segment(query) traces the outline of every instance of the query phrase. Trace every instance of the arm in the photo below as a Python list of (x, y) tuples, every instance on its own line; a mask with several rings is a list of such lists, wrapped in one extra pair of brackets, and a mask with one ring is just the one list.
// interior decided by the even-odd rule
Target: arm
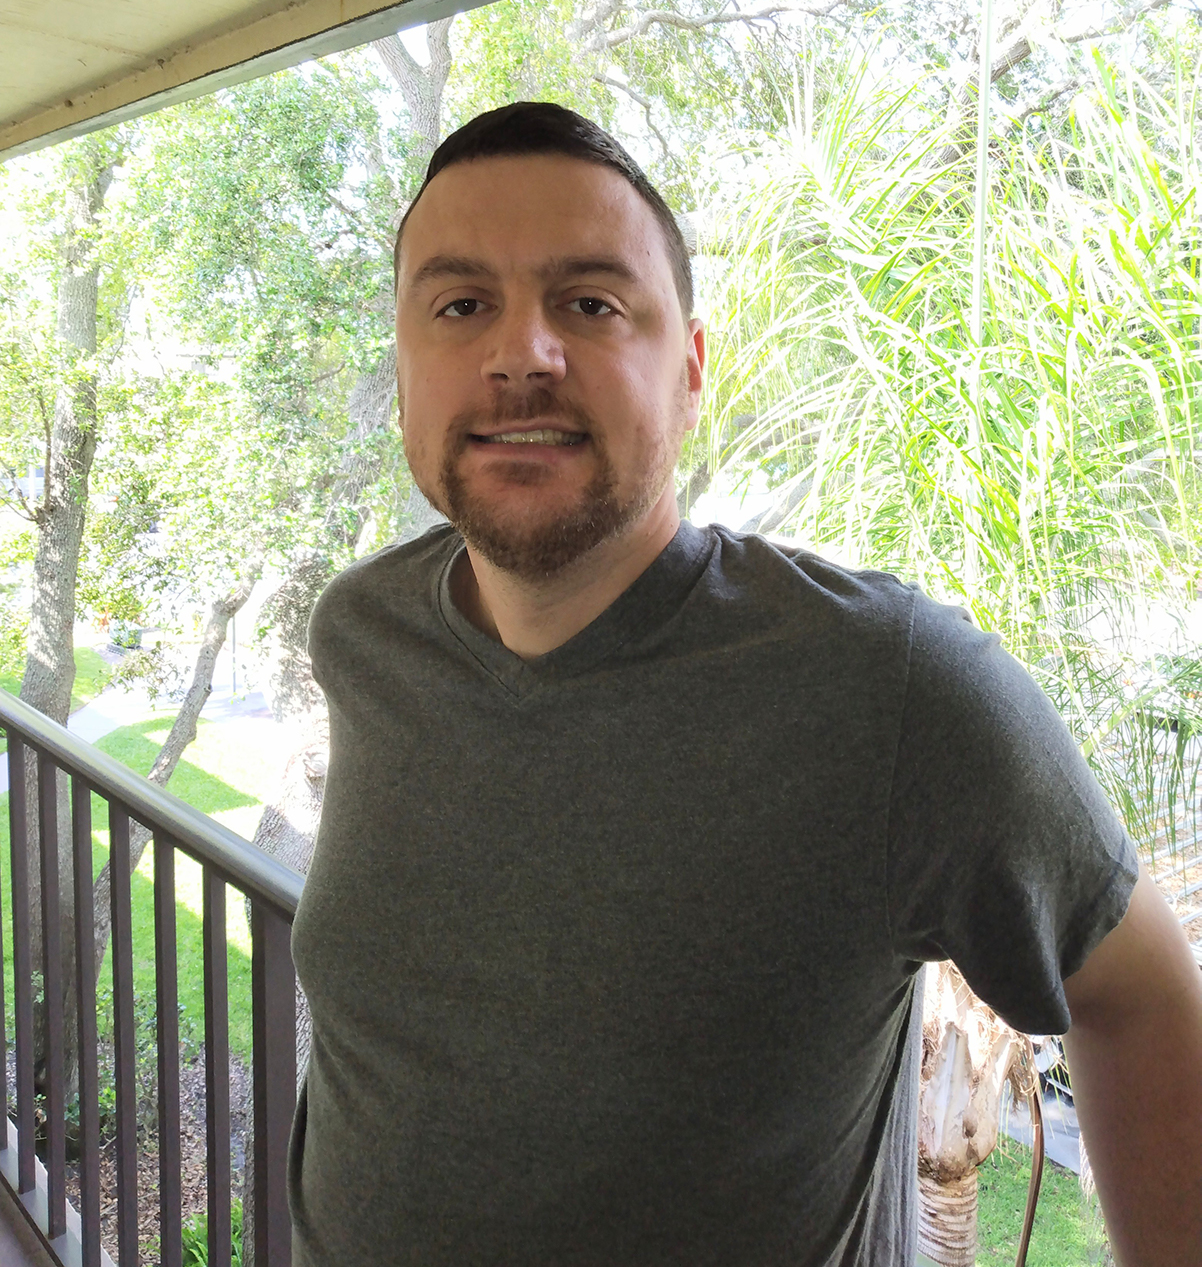
[(1202, 1267), (1202, 976), (1179, 924), (1142, 865), (1125, 917), (1093, 951), (1082, 968), (1063, 983), (1073, 1023), (1064, 1038), (1078, 1116), (1090, 1156), (1112, 1247), (1119, 1267)]

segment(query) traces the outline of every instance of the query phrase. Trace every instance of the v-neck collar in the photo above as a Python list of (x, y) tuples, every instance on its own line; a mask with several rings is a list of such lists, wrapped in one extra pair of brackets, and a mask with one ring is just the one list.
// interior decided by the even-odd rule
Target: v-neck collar
[(451, 597), (450, 580), (453, 567), (465, 549), (462, 538), (455, 534), (453, 548), (438, 577), (437, 604), (445, 624), (473, 658), (511, 694), (522, 698), (547, 682), (569, 678), (586, 670), (645, 630), (693, 585), (710, 556), (714, 543), (712, 534), (683, 520), (672, 540), (640, 576), (586, 627), (553, 651), (532, 659), (522, 658), (472, 624), (459, 610)]

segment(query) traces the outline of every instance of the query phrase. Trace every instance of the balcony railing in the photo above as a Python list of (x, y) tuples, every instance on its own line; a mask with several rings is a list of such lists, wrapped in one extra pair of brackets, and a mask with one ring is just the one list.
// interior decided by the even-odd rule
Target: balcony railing
[[(153, 836), (160, 1267), (180, 1267), (182, 1257), (179, 1015), (177, 981), (175, 862), (177, 850), (201, 864), (203, 876), (204, 1037), (208, 1264), (229, 1267), (231, 1254), (231, 1130), (226, 929), (226, 884), (249, 898), (252, 951), (253, 1190), (245, 1195), (253, 1215), (254, 1267), (290, 1267), (290, 1229), (285, 1189), (287, 1145), (296, 1096), (295, 985), (288, 938), (303, 878), (169, 793), (164, 792), (9, 694), (0, 690), (0, 726), (7, 734), (11, 855), (8, 890), (13, 952), (2, 972), (12, 974), (15, 1041), (15, 1117), (0, 1144), (0, 1176), (23, 1205), (61, 1267), (101, 1267), (100, 1138), (92, 855), (92, 793), (107, 801), (110, 846), (117, 1246), (120, 1267), (138, 1264), (137, 1122), (130, 854), (131, 824), (141, 823)], [(79, 1101), (79, 1211), (66, 1201), (65, 1001), (71, 999), (76, 1017)], [(59, 876), (65, 871), (74, 882), (73, 981), (64, 981), (62, 931)], [(0, 1096), (9, 1104), (4, 993), (0, 987)], [(31, 868), (39, 880), (41, 937), (31, 945)], [(45, 1164), (35, 1154), (36, 1102), (45, 1114)], [(69, 780), (69, 847), (59, 822), (63, 780)], [(59, 852), (70, 847), (70, 870)], [(41, 1083), (35, 1092), (35, 1054)]]

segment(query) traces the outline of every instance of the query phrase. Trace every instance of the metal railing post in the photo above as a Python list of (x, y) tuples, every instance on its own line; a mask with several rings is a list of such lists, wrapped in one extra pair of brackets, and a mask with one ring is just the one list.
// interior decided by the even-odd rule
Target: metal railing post
[(228, 979), (226, 921), (226, 885), (223, 877), (206, 865), (203, 874), (203, 939), (204, 973), (207, 1201), (208, 1223), (208, 1267), (230, 1267), (232, 1242), (230, 1178), (230, 1154), (231, 1138), (228, 1028)]
[(79, 1068), (80, 1198), (82, 1267), (101, 1267), (98, 1081), (98, 1067), (92, 861), (91, 792), (87, 783), (77, 776), (72, 779), (72, 804), (75, 919), (76, 1000)]
[(48, 1235), (51, 1240), (62, 1236), (66, 1229), (64, 1081), (64, 1032), (59, 840), (57, 801), (58, 770), (50, 755), (38, 752), (39, 850), (41, 877), (42, 968), (43, 976), (42, 1011), (45, 1110), (47, 1141), (47, 1169)]
[(254, 1105), (254, 1234), (256, 1267), (291, 1267), (291, 1229), (286, 1190), (288, 1143), (296, 1100), (295, 976), (290, 953), (290, 924), (264, 903), (252, 902), (253, 1099)]
[(156, 832), (154, 838), (154, 898), (158, 1106), (160, 1267), (181, 1267), (182, 1261), (179, 1028), (175, 896), (175, 847), (172, 841)]
[(27, 815), (26, 748), (23, 740), (8, 731), (10, 834), (10, 891), (13, 946), (16, 1112), (18, 1139), (18, 1192), (25, 1193), (35, 1188), (35, 1134), (33, 1052), (33, 984), (30, 917), (28, 819)]
[(139, 1262), (138, 1230), (136, 1042), (132, 961), (132, 930), (130, 852), (130, 818), (123, 804), (111, 802), (109, 808), (110, 829), (111, 941), (113, 992), (116, 1123), (117, 1232), (120, 1267)]

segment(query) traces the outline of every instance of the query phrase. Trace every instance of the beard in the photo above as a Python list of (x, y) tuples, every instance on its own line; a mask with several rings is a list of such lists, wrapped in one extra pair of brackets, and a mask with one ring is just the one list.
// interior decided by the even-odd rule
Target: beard
[[(616, 472), (591, 417), (578, 406), (560, 399), (549, 389), (537, 388), (521, 396), (499, 395), (491, 409), (466, 411), (455, 418), (449, 430), (436, 487), (418, 487), (473, 548), (494, 567), (528, 583), (544, 582), (562, 572), (602, 543), (617, 536), (645, 515), (659, 498), (675, 464), (675, 448), (662, 440), (647, 457), (639, 483), (624, 497), (618, 493)], [(508, 514), (472, 488), (459, 472), (459, 459), (472, 442), (471, 435), (507, 423), (557, 418), (584, 432), (593, 450), (595, 472), (572, 506), (543, 514)], [(535, 487), (556, 477), (538, 464), (516, 460), (507, 463), (500, 454), (491, 467), (494, 474), (511, 485)]]

